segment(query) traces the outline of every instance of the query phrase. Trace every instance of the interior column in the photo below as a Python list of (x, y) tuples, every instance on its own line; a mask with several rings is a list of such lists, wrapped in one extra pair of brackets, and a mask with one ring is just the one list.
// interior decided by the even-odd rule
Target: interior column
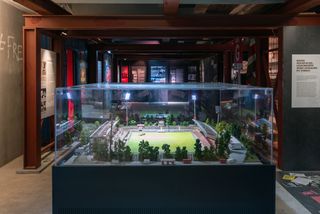
[(40, 33), (38, 29), (34, 28), (24, 28), (23, 31), (24, 55), (24, 101), (25, 107), (24, 123), (25, 127), (24, 152), (24, 169), (35, 169), (41, 166), (41, 153), (40, 130), (41, 115), (40, 106), (40, 61)]

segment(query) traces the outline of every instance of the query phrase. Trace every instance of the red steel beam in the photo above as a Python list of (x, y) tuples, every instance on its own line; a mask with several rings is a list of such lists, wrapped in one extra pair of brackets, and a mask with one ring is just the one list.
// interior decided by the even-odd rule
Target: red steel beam
[(135, 38), (163, 39), (161, 38), (180, 39), (178, 38), (191, 39), (214, 38), (223, 38), (246, 37), (264, 37), (273, 36), (276, 30), (268, 29), (217, 29), (213, 30), (196, 30), (198, 31), (182, 30), (135, 30), (71, 30), (67, 31), (67, 37), (70, 38), (91, 39), (102, 38), (108, 39), (109, 38)]
[(288, 23), (292, 17), (287, 15), (236, 15), (232, 16), (228, 15), (200, 16), (180, 16), (176, 17), (170, 16), (43, 16), (29, 15), (25, 17), (25, 26), (28, 27), (39, 28), (51, 30), (138, 30), (160, 30), (164, 31), (169, 30), (203, 30), (248, 29), (275, 29), (284, 25), (284, 23)]

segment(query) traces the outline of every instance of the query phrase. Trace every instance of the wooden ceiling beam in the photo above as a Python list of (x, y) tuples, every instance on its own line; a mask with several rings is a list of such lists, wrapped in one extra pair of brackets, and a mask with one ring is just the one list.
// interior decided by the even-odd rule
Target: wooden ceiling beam
[(258, 10), (262, 9), (264, 6), (265, 5), (249, 4), (241, 4), (237, 6), (228, 14), (233, 15), (244, 15), (251, 14), (257, 11)]
[(70, 15), (72, 14), (61, 7), (57, 4), (50, 0), (14, 0), (14, 1), (27, 8), (31, 10), (36, 12), (41, 15)]
[(320, 0), (288, 0), (287, 2), (277, 9), (272, 10), (272, 14), (288, 14), (295, 15), (300, 13), (305, 12), (315, 7), (320, 5)]
[(180, 1), (181, 0), (163, 0), (163, 11), (165, 15), (174, 16), (178, 14), (179, 7)]
[(210, 5), (208, 4), (196, 4), (194, 8), (194, 14), (206, 14), (207, 11)]
[(237, 15), (241, 14), (241, 12), (249, 5), (245, 4), (240, 4), (238, 5), (228, 14), (233, 15)]

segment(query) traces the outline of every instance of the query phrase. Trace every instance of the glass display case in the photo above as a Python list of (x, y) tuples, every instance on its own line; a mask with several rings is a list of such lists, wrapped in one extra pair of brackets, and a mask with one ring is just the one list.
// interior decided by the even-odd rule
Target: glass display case
[(272, 89), (216, 83), (206, 84), (152, 84), (96, 84), (57, 89), (55, 103), (56, 138), (55, 147), (55, 164), (53, 168), (53, 213), (128, 214), (172, 214), (183, 213), (196, 214), (229, 213), (248, 214), (275, 214), (275, 166), (272, 162), (272, 114), (273, 98)]
[(272, 164), (272, 140), (273, 94), (272, 89), (238, 85), (217, 83), (157, 84), (95, 84), (56, 89), (55, 108), (56, 139), (55, 148), (55, 166), (78, 165), (147, 165), (205, 165), (228, 164)]

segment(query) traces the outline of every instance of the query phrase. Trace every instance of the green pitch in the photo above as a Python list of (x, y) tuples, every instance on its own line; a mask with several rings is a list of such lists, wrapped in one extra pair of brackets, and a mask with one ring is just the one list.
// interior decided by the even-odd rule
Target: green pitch
[(132, 132), (130, 137), (128, 140), (127, 144), (131, 149), (133, 153), (138, 153), (139, 143), (140, 141), (144, 140), (149, 142), (150, 146), (156, 146), (160, 148), (160, 152), (161, 151), (163, 150), (161, 148), (163, 144), (169, 144), (170, 146), (171, 152), (174, 153), (176, 149), (176, 147), (180, 146), (181, 148), (186, 145), (188, 152), (194, 152), (194, 150), (195, 138), (191, 132), (160, 132), (162, 133), (156, 132)]

